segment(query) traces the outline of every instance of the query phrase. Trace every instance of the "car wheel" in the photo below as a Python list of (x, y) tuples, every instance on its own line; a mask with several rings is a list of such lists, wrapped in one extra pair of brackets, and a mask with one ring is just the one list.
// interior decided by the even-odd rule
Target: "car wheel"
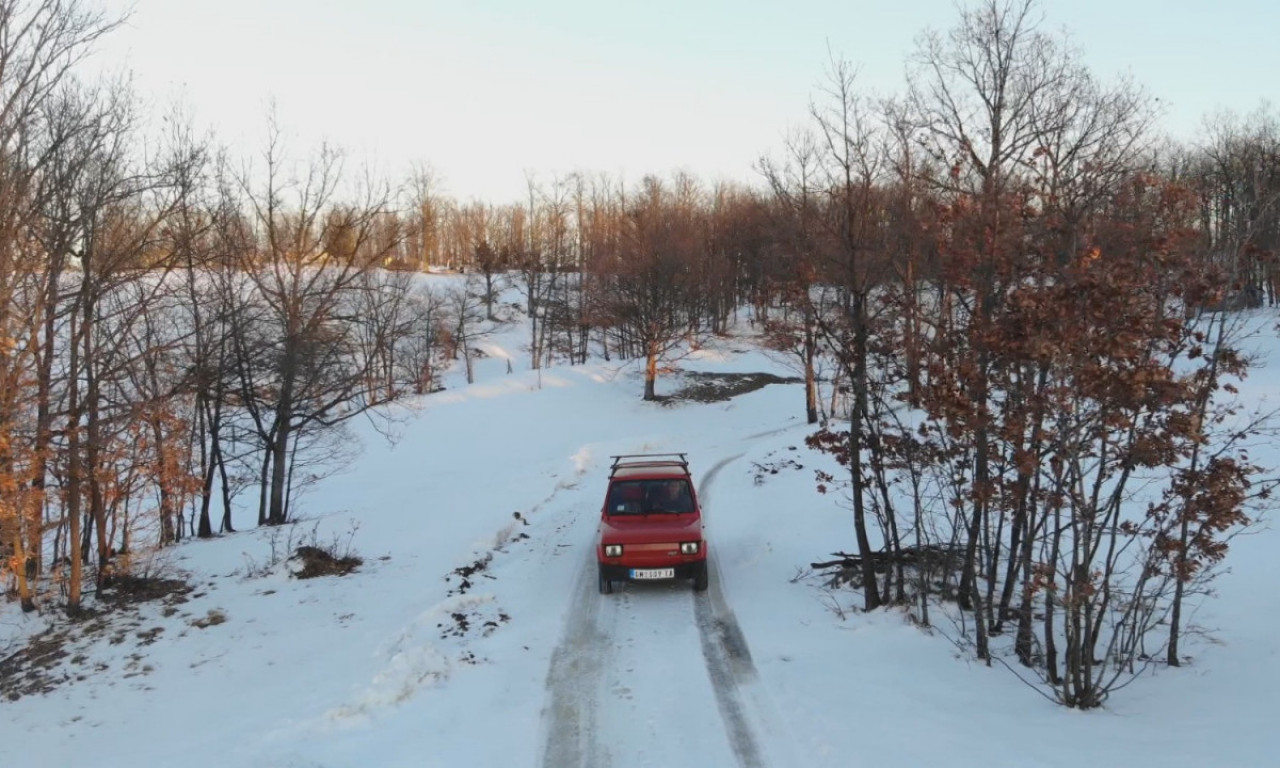
[(611, 594), (613, 591), (613, 582), (606, 577), (603, 569), (600, 569), (599, 574), (599, 590), (600, 594)]
[(707, 567), (704, 562), (696, 573), (693, 579), (693, 586), (694, 590), (699, 592), (704, 591), (709, 587), (709, 579)]

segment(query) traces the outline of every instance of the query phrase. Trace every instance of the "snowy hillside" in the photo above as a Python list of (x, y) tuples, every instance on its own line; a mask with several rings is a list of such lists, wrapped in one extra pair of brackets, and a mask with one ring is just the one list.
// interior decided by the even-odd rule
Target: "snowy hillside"
[[(261, 529), (179, 546), (153, 566), (162, 575), (185, 577), (193, 591), (130, 605), (101, 626), (74, 628), (45, 676), (66, 682), (0, 704), (0, 766), (370, 767), (375, 766), (717, 766), (1071, 768), (1082, 766), (1271, 766), (1280, 745), (1270, 706), (1280, 685), (1280, 537), (1266, 528), (1236, 541), (1214, 599), (1201, 607), (1194, 621), (1211, 632), (1187, 641), (1193, 664), (1144, 676), (1096, 712), (1069, 711), (1043, 698), (1003, 666), (984, 667), (956, 648), (945, 617), (925, 632), (894, 611), (859, 615), (857, 594), (824, 590), (806, 564), (854, 544), (848, 511), (815, 490), (813, 468), (832, 466), (806, 448), (801, 386), (778, 383), (719, 402), (644, 403), (638, 366), (614, 362), (528, 372), (522, 326), (489, 337), (472, 386), (453, 373), (444, 390), (406, 407), (394, 446), (368, 427), (362, 453), (350, 470), (323, 481), (300, 501), (302, 520), (283, 529)], [(611, 453), (687, 451), (704, 505), (713, 564), (711, 590), (696, 596), (685, 583), (628, 585), (616, 595), (597, 595), (592, 544)], [(742, 339), (721, 339), (678, 363), (685, 371), (792, 374)], [(312, 539), (350, 549), (364, 564), (345, 577), (292, 579), (281, 554)], [(0, 606), (0, 658), (51, 620)], [(1273, 401), (1280, 390), (1280, 355), (1274, 355), (1244, 391)], [(1255, 449), (1257, 462), (1280, 465), (1273, 446)], [(671, 393), (677, 381), (663, 377), (658, 392)]]

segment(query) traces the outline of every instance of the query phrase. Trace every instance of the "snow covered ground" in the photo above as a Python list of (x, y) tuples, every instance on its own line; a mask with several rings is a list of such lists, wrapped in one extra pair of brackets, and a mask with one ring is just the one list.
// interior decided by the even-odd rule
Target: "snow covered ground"
[[(196, 586), (184, 602), (140, 604), (136, 618), (71, 646), (59, 669), (85, 679), (0, 705), (0, 766), (172, 766), (205, 767), (531, 766), (980, 766), (984, 768), (1110, 766), (1270, 766), (1280, 763), (1280, 737), (1270, 707), (1280, 686), (1280, 539), (1271, 529), (1237, 540), (1214, 599), (1195, 618), (1213, 634), (1190, 641), (1191, 666), (1147, 675), (1096, 712), (1068, 711), (1045, 700), (1000, 666), (987, 669), (956, 649), (945, 623), (927, 634), (893, 611), (861, 616), (854, 593), (828, 593), (799, 575), (807, 563), (853, 545), (849, 514), (814, 488), (813, 469), (825, 460), (805, 449), (801, 387), (778, 383), (722, 403), (644, 404), (638, 367), (613, 363), (528, 372), (521, 328), (491, 337), (474, 386), (456, 379), (409, 411), (394, 447), (368, 429), (361, 456), (349, 471), (326, 480), (301, 501), (302, 522), (285, 530), (254, 530), (170, 550), (165, 567)], [(711, 591), (696, 596), (686, 584), (631, 585), (610, 597), (596, 594), (591, 546), (611, 453), (687, 451), (702, 495), (714, 562)], [(348, 540), (365, 564), (351, 576), (296, 580), (282, 567), (266, 569), (272, 553), (313, 535), (321, 541)], [(789, 373), (745, 342), (722, 340), (680, 363), (686, 370)], [(0, 649), (46, 622), (0, 606)], [(1251, 396), (1276, 398), (1280, 373), (1274, 360), (1245, 389)], [(757, 478), (757, 467), (786, 459), (801, 465)], [(1274, 466), (1275, 449), (1254, 459)]]

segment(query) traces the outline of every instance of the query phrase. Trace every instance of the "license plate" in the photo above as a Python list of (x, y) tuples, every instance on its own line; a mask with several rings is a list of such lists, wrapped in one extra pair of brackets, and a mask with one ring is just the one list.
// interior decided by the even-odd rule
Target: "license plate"
[(669, 579), (674, 578), (674, 568), (667, 568), (663, 569), (631, 569), (631, 578), (636, 580), (651, 579)]

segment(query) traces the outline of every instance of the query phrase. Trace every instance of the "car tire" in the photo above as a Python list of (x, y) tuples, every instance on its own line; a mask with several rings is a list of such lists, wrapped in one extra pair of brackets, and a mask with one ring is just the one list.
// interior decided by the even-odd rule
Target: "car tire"
[(693, 589), (698, 592), (705, 591), (709, 585), (709, 579), (707, 567), (705, 561), (697, 571), (693, 579)]
[(611, 594), (613, 591), (613, 582), (606, 577), (602, 567), (599, 572), (599, 590), (600, 594)]

